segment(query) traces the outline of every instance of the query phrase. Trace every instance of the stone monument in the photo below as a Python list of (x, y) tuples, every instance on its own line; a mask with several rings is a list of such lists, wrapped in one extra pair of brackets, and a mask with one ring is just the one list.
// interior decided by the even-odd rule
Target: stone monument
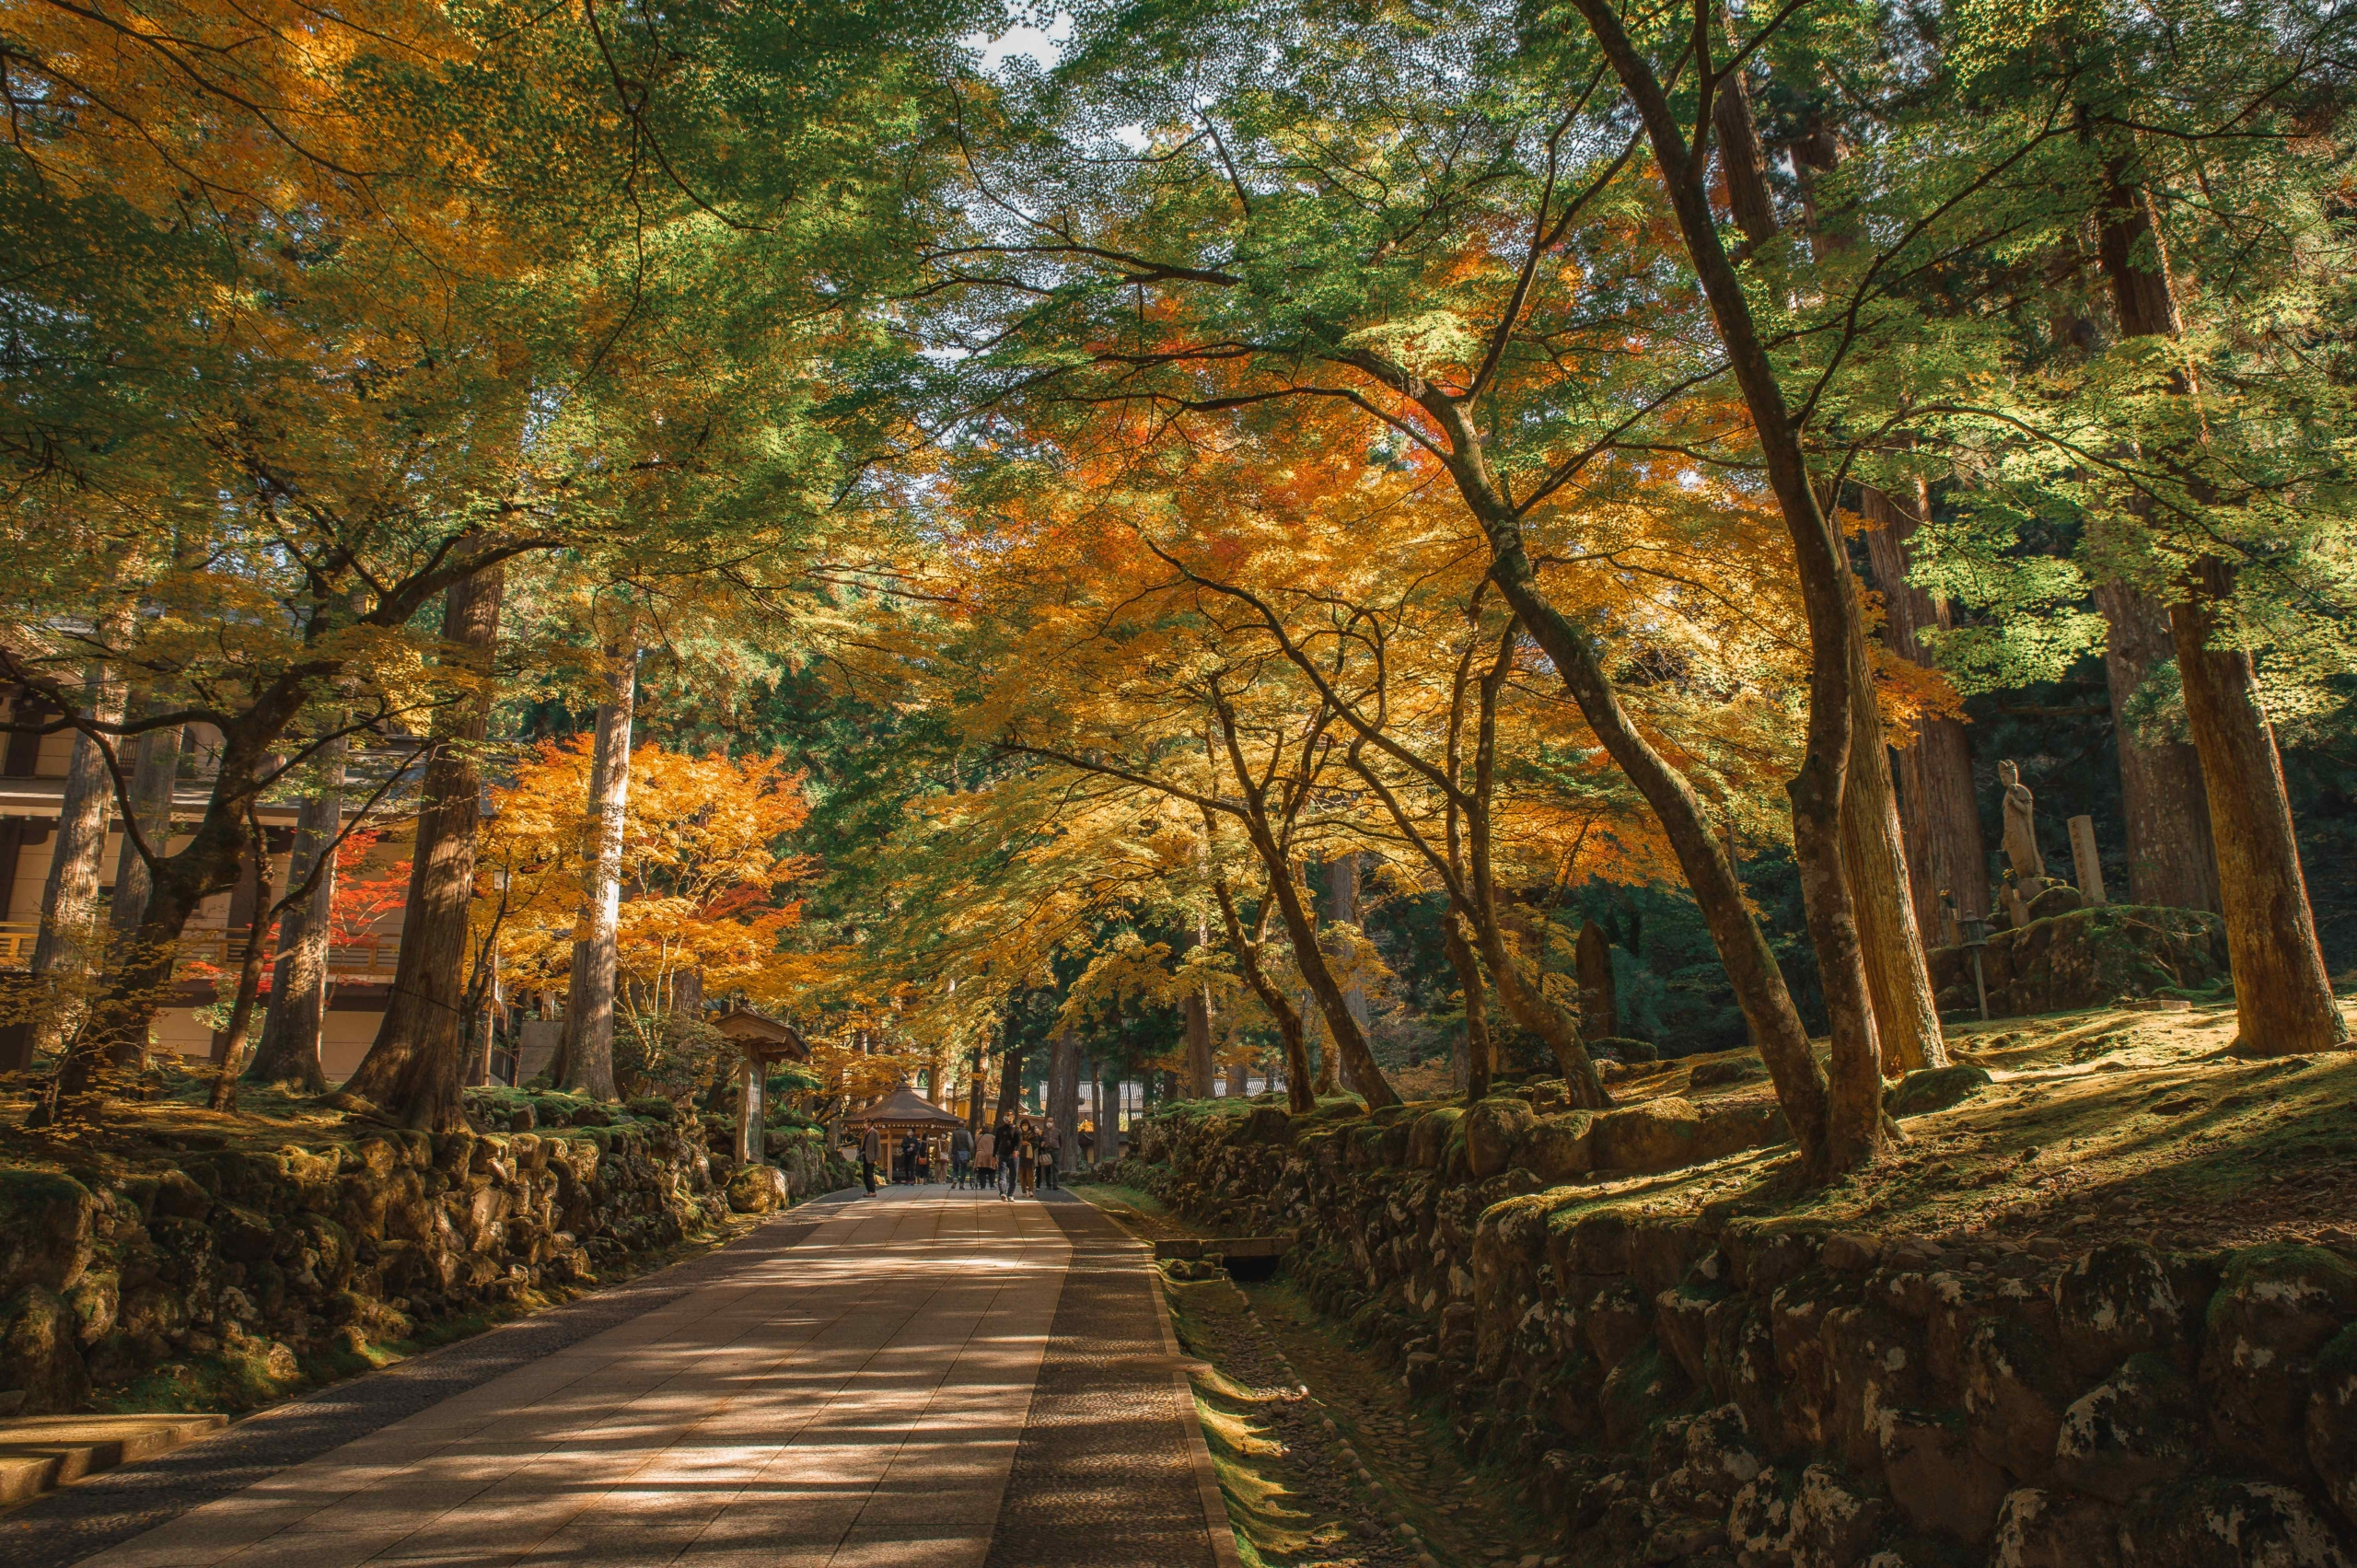
[(2046, 885), (2045, 872), (2035, 832), (2034, 795), (2021, 781), (2017, 763), (2010, 760), (1999, 762), (1999, 777), (2003, 787), (2002, 847), (2011, 873), (2004, 890), (2015, 927), (2026, 924), (2026, 905)]

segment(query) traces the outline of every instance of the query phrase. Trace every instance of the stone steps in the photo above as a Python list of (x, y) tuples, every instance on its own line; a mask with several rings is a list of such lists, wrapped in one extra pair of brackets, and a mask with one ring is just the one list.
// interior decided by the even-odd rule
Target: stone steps
[(215, 1413), (157, 1413), (119, 1415), (62, 1415), (24, 1417), (0, 1423), (0, 1506), (22, 1503), (76, 1480), (127, 1463), (155, 1458), (225, 1426), (226, 1418)]

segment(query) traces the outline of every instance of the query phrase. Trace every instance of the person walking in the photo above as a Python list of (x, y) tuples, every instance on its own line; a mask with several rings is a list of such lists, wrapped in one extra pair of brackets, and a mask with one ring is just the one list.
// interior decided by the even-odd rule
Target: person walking
[(865, 1130), (860, 1144), (861, 1173), (867, 1195), (874, 1196), (877, 1190), (876, 1171), (877, 1163), (883, 1158), (883, 1144), (880, 1133), (872, 1126)]
[(1020, 1162), (1020, 1128), (1011, 1121), (1000, 1125), (1000, 1188), (1003, 1200), (1011, 1200), (1017, 1183)]
[(904, 1183), (913, 1184), (915, 1180), (919, 1149), (918, 1141), (914, 1133), (905, 1134), (900, 1147), (900, 1164), (899, 1179)]
[(975, 1141), (975, 1191), (986, 1184), (995, 1187), (996, 1181), (995, 1135), (992, 1130), (985, 1128)]
[(953, 1133), (950, 1141), (951, 1178), (953, 1190), (965, 1190), (970, 1179), (970, 1167), (974, 1157), (975, 1141), (970, 1130), (960, 1125)]
[(1023, 1125), (1019, 1139), (1019, 1179), (1022, 1194), (1030, 1196), (1035, 1189), (1038, 1145), (1038, 1131), (1036, 1125), (1027, 1120)]
[(1040, 1156), (1042, 1178), (1045, 1187), (1051, 1190), (1058, 1189), (1058, 1164), (1062, 1144), (1062, 1135), (1054, 1120), (1051, 1118), (1045, 1122), (1040, 1138)]

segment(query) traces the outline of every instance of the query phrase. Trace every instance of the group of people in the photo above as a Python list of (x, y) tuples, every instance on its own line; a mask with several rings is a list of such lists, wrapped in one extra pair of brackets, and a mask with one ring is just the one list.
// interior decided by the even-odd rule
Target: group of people
[[(995, 1189), (1003, 1200), (1058, 1186), (1057, 1167), (1065, 1137), (1052, 1118), (1027, 1116), (1002, 1119), (978, 1134), (960, 1125), (948, 1138), (949, 1184), (955, 1190)], [(912, 1132), (903, 1137), (899, 1149), (900, 1180), (926, 1183), (932, 1180), (934, 1151), (926, 1140)], [(871, 1126), (863, 1134), (859, 1151), (863, 1181), (869, 1195), (878, 1189), (878, 1170), (885, 1166), (889, 1143), (879, 1130)]]

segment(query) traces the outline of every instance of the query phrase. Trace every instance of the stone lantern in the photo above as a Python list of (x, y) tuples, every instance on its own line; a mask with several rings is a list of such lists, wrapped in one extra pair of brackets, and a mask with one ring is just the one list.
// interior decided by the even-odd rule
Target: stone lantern
[(756, 1164), (765, 1158), (762, 1144), (764, 1084), (770, 1064), (779, 1062), (805, 1062), (810, 1051), (797, 1031), (789, 1025), (751, 1011), (739, 1010), (720, 1015), (713, 1020), (714, 1027), (731, 1043), (737, 1054), (736, 1074), (739, 1091), (739, 1113), (735, 1154), (739, 1165)]

